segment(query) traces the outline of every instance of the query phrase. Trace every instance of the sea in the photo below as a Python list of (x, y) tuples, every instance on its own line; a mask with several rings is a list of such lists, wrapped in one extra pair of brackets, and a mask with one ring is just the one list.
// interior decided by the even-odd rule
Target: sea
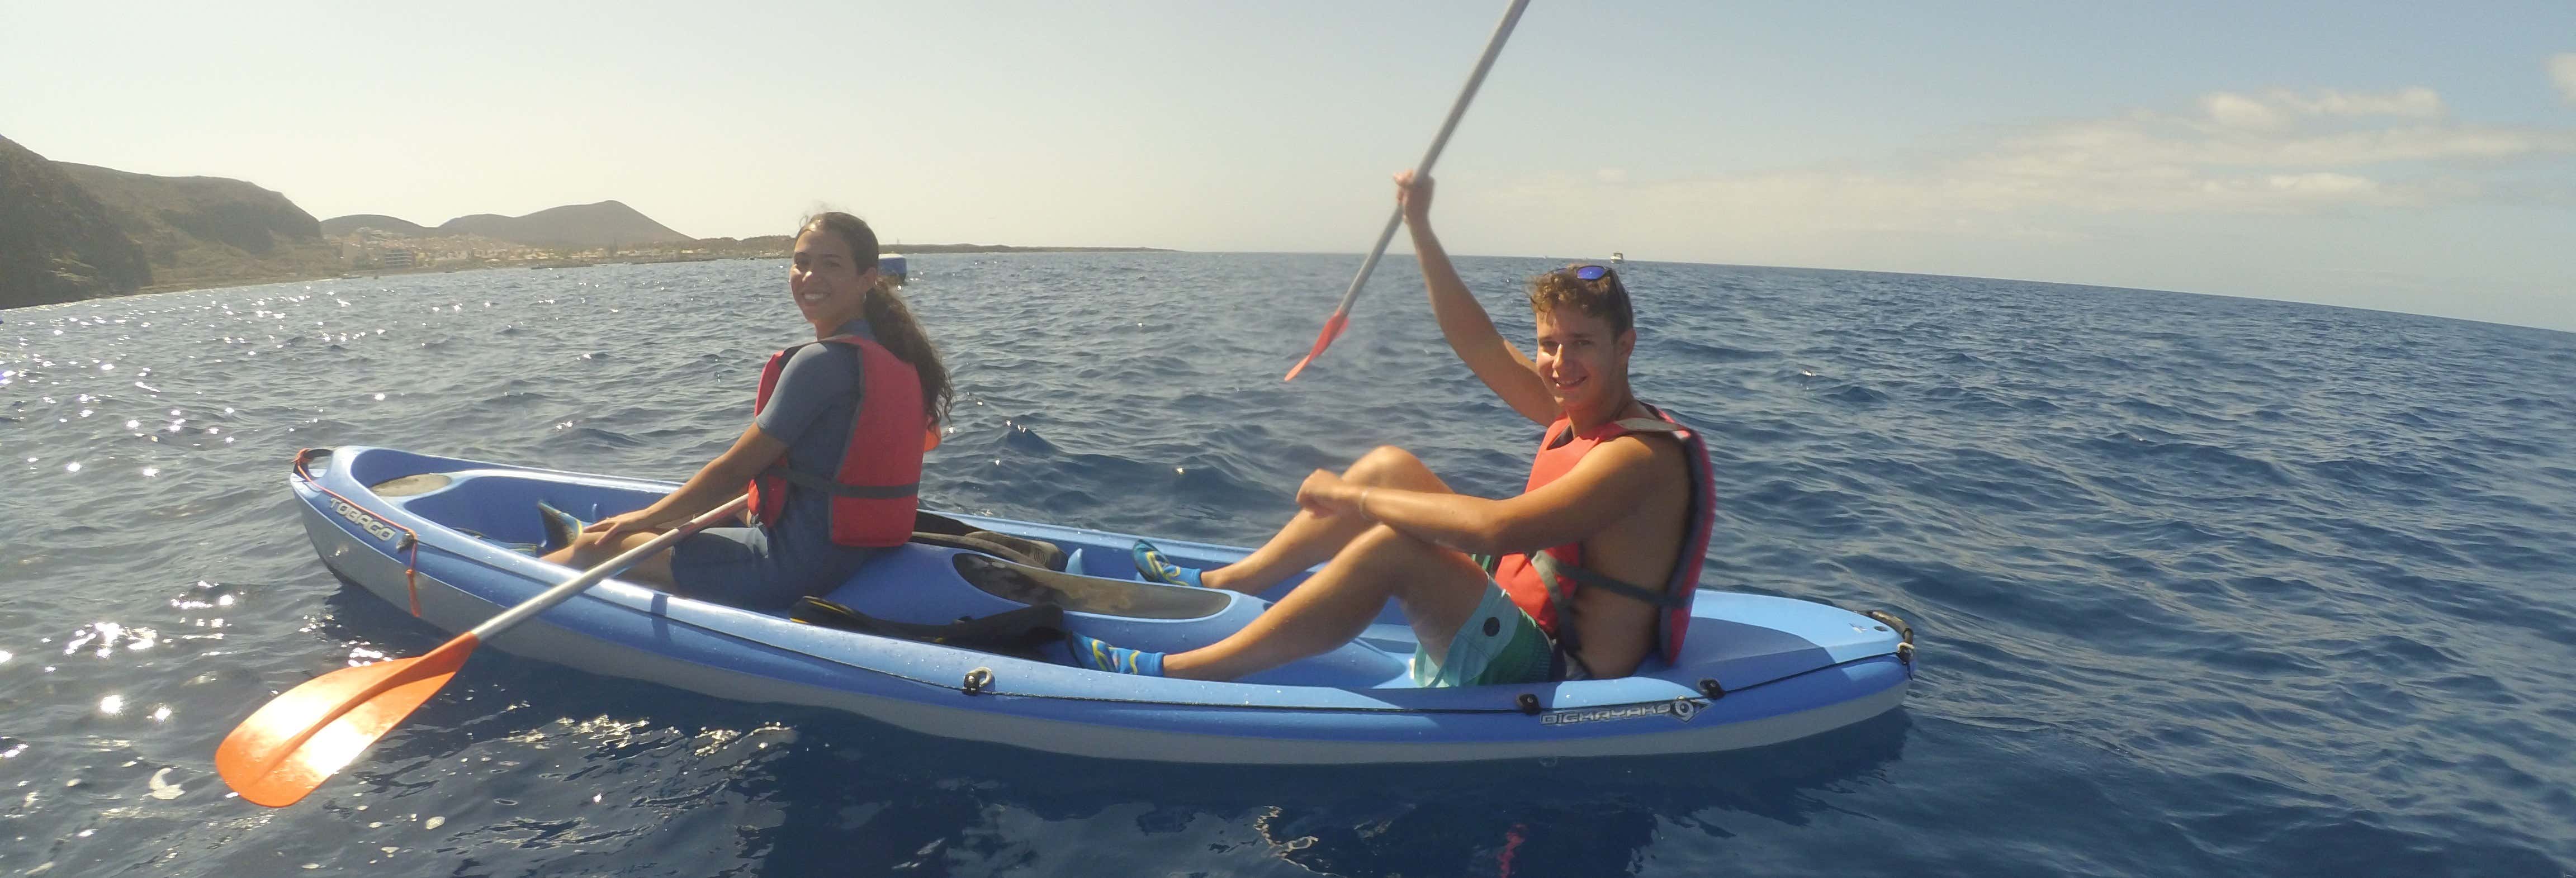
[[(1704, 584), (1898, 613), (1919, 632), (1919, 673), (1902, 708), (1843, 730), (1750, 752), (1412, 767), (1213, 768), (1086, 760), (928, 737), (851, 714), (719, 699), (483, 650), (433, 702), (302, 804), (272, 811), (232, 797), (211, 766), (218, 740), (272, 694), (339, 667), (425, 651), (445, 636), (325, 571), (303, 534), (286, 483), (296, 449), (359, 443), (531, 466), (680, 480), (726, 447), (746, 423), (761, 360), (810, 333), (788, 300), (784, 262), (752, 260), (365, 277), (129, 297), (0, 312), (0, 875), (304, 876), (1314, 876), (2557, 876), (2576, 866), (2576, 334), (2280, 301), (1954, 277), (1647, 262), (1620, 265), (1638, 308), (1637, 392), (1708, 433), (1721, 504)], [(951, 434), (925, 465), (924, 500), (935, 508), (1232, 544), (1255, 544), (1290, 516), (1300, 479), (1387, 443), (1411, 449), (1460, 491), (1504, 497), (1522, 484), (1536, 432), (1479, 385), (1442, 342), (1410, 260), (1389, 259), (1320, 364), (1284, 383), (1357, 265), (1356, 255), (1153, 253), (915, 255), (905, 297), (942, 350), (960, 391)], [(1459, 265), (1508, 339), (1531, 338), (1522, 280), (1566, 260), (1468, 257)]]

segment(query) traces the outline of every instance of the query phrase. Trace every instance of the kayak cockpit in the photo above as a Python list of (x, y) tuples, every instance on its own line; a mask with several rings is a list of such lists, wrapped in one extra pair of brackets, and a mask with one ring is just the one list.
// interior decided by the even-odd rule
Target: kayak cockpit
[[(945, 625), (1047, 604), (1063, 609), (1068, 629), (1134, 648), (1171, 652), (1211, 645), (1251, 624), (1293, 581), (1263, 596), (1142, 581), (1135, 576), (1126, 548), (1132, 536), (1052, 525), (958, 514), (925, 517), (1000, 539), (1042, 543), (1056, 553), (1033, 565), (1027, 553), (977, 549), (975, 539), (935, 534), (878, 555), (860, 573), (819, 597), (871, 617), (915, 625)], [(564, 568), (509, 551), (509, 546), (542, 540), (538, 501), (589, 521), (644, 507), (673, 489), (664, 483), (475, 463), (384, 449), (345, 449), (331, 467), (346, 472), (351, 497), (419, 530), (422, 544), (471, 557), (480, 568), (524, 582), (527, 594), (566, 574)], [(1701, 691), (1759, 685), (1896, 653), (1899, 637), (1872, 619), (1821, 603), (1704, 589), (1696, 597), (1692, 637), (1678, 663), (1652, 657), (1628, 679), (1546, 685), (1553, 689), (1637, 688), (1655, 679)], [(1379, 692), (1414, 688), (1408, 664), (1418, 638), (1391, 605), (1358, 638), (1332, 651), (1245, 679), (1242, 683)], [(666, 620), (740, 618), (746, 613), (785, 623), (785, 613), (741, 610), (657, 593), (636, 605)], [(1174, 540), (1156, 540), (1179, 563), (1212, 568), (1241, 559), (1248, 550)], [(858, 633), (834, 632), (834, 638), (870, 638)]]

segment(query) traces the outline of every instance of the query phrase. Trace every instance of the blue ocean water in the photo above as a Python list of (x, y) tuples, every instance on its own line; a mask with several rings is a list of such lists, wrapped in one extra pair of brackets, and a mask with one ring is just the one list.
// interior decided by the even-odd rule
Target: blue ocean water
[[(325, 572), (305, 542), (283, 483), (295, 448), (353, 443), (676, 481), (722, 449), (744, 424), (760, 358), (803, 332), (773, 261), (397, 276), (136, 297), (0, 313), (0, 874), (919, 875), (2543, 875), (2576, 871), (2576, 575), (2576, 334), (2297, 304), (1962, 278), (1650, 263), (1622, 266), (1640, 308), (1639, 393), (1709, 430), (1724, 507), (1705, 582), (1901, 613), (1921, 632), (1923, 667), (1906, 708), (1853, 728), (1772, 749), (1691, 757), (1410, 768), (1223, 770), (1080, 761), (928, 738), (846, 715), (713, 699), (486, 652), (438, 700), (304, 804), (273, 812), (231, 798), (210, 767), (216, 741), (270, 693), (344, 664), (424, 651), (444, 637)], [(1295, 383), (1281, 384), (1355, 264), (1353, 256), (1151, 253), (918, 256), (906, 295), (946, 352), (962, 392), (953, 435), (928, 463), (927, 499), (948, 509), (1232, 543), (1254, 543), (1289, 515), (1294, 484), (1383, 442), (1411, 447), (1462, 491), (1502, 496), (1521, 483), (1533, 430), (1486, 394), (1439, 340), (1410, 264), (1387, 265), (1332, 353)], [(1468, 258), (1461, 265), (1510, 338), (1529, 337), (1516, 283), (1550, 261)]]

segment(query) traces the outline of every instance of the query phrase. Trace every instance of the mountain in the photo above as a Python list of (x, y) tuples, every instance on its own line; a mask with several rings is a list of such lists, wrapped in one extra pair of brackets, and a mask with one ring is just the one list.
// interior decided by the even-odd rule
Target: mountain
[(373, 228), (392, 233), (406, 236), (426, 234), (429, 228), (394, 217), (372, 214), (358, 214), (332, 218), (319, 222), (321, 235), (332, 237), (347, 235), (359, 228)]
[(575, 250), (651, 243), (682, 242), (694, 239), (664, 226), (620, 202), (612, 200), (592, 204), (555, 207), (518, 217), (482, 214), (459, 217), (437, 227), (435, 234), (473, 234), (531, 246)]
[(0, 308), (13, 308), (129, 293), (153, 280), (143, 251), (109, 218), (109, 209), (51, 161), (0, 136)]
[(321, 239), (318, 221), (282, 195), (244, 181), (211, 177), (163, 177), (58, 161), (54, 165), (107, 208), (107, 217), (144, 253), (157, 285), (180, 286), (337, 275), (341, 270), (336, 247)]

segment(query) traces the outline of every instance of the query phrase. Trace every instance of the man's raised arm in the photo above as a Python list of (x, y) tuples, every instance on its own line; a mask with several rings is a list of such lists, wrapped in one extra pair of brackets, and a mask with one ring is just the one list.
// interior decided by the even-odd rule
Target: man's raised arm
[(1428, 178), (1416, 179), (1411, 171), (1397, 173), (1398, 197), (1421, 267), (1434, 314), (1446, 340), (1477, 377), (1518, 413), (1543, 426), (1558, 418), (1558, 407), (1530, 359), (1504, 338), (1460, 278), (1427, 220), (1434, 182)]

